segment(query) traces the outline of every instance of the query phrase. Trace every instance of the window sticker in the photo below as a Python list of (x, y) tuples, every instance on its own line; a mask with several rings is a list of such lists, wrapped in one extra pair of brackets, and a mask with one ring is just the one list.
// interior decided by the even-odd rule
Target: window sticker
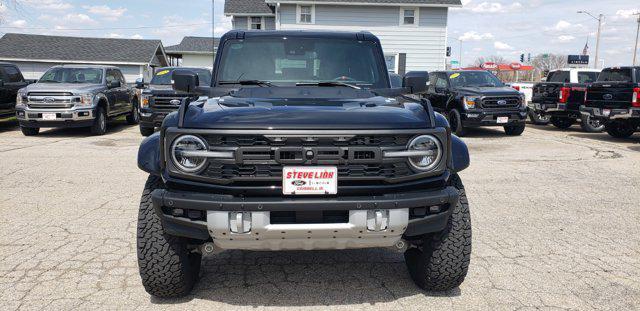
[(449, 77), (450, 79), (454, 79), (460, 76), (460, 73), (453, 73), (455, 74), (451, 74)]
[(159, 72), (155, 75), (160, 76), (165, 75), (169, 73), (171, 71), (169, 70), (164, 70)]

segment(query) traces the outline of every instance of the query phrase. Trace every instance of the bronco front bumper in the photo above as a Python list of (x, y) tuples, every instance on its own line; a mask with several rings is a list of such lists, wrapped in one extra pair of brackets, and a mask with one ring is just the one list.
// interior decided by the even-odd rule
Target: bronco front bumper
[[(259, 197), (245, 198), (228, 195), (221, 195), (159, 189), (152, 192), (152, 199), (155, 210), (162, 221), (164, 229), (167, 234), (203, 241), (212, 240), (219, 248), (226, 249), (277, 250), (284, 249), (333, 249), (379, 247), (390, 247), (403, 238), (417, 237), (429, 233), (442, 231), (446, 226), (454, 207), (459, 203), (459, 193), (455, 187), (447, 187), (439, 190), (408, 192), (376, 196), (306, 198), (294, 197)], [(306, 215), (315, 213), (340, 214), (344, 215), (343, 220), (299, 222), (295, 213)], [(284, 221), (276, 216), (283, 214), (293, 215), (290, 221)]]

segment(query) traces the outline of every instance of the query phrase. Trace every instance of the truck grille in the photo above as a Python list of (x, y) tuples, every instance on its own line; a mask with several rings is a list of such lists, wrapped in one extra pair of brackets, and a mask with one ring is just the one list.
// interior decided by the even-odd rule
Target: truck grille
[(482, 107), (488, 109), (515, 109), (519, 108), (520, 104), (520, 98), (516, 97), (487, 97), (482, 100)]
[(73, 107), (80, 99), (78, 96), (74, 96), (72, 93), (66, 92), (30, 92), (27, 96), (28, 105), (30, 108), (51, 109), (68, 109)]
[[(165, 95), (159, 94), (153, 96), (153, 100), (151, 106), (153, 108), (163, 110), (169, 110), (173, 111), (178, 109), (182, 99), (189, 96), (188, 94), (167, 94)], [(178, 101), (177, 104), (172, 103), (172, 101)]]
[[(249, 165), (223, 164), (211, 163), (207, 169), (203, 172), (204, 176), (216, 179), (253, 180), (260, 179), (267, 180), (282, 179), (283, 165)], [(397, 163), (379, 164), (365, 164), (337, 165), (339, 178), (343, 180), (366, 179), (373, 179), (375, 180), (389, 178), (398, 178), (408, 176), (413, 173), (406, 163), (402, 162)]]

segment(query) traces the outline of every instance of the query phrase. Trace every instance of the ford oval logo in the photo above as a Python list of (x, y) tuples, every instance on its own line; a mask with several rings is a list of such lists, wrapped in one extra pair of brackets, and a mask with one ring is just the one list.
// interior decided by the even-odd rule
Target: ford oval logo
[(507, 101), (505, 100), (501, 100), (497, 101), (497, 104), (500, 105), (506, 105), (507, 103)]
[(603, 94), (603, 99), (606, 100), (611, 100), (613, 99), (613, 95), (611, 94), (605, 94), (604, 96)]
[(44, 99), (43, 97), (43, 102), (46, 103), (53, 103), (55, 102), (55, 98), (51, 97), (45, 97)]
[(170, 102), (171, 105), (178, 106), (181, 104), (181, 101), (176, 99), (172, 100)]
[(295, 180), (291, 182), (292, 185), (297, 186), (302, 186), (306, 185), (306, 182), (302, 180)]

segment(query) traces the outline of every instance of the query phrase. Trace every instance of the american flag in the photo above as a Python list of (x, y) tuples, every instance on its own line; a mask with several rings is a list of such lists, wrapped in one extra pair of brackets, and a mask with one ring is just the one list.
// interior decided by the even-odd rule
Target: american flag
[(588, 55), (589, 48), (588, 43), (588, 38), (587, 41), (585, 45), (583, 50), (582, 55)]

